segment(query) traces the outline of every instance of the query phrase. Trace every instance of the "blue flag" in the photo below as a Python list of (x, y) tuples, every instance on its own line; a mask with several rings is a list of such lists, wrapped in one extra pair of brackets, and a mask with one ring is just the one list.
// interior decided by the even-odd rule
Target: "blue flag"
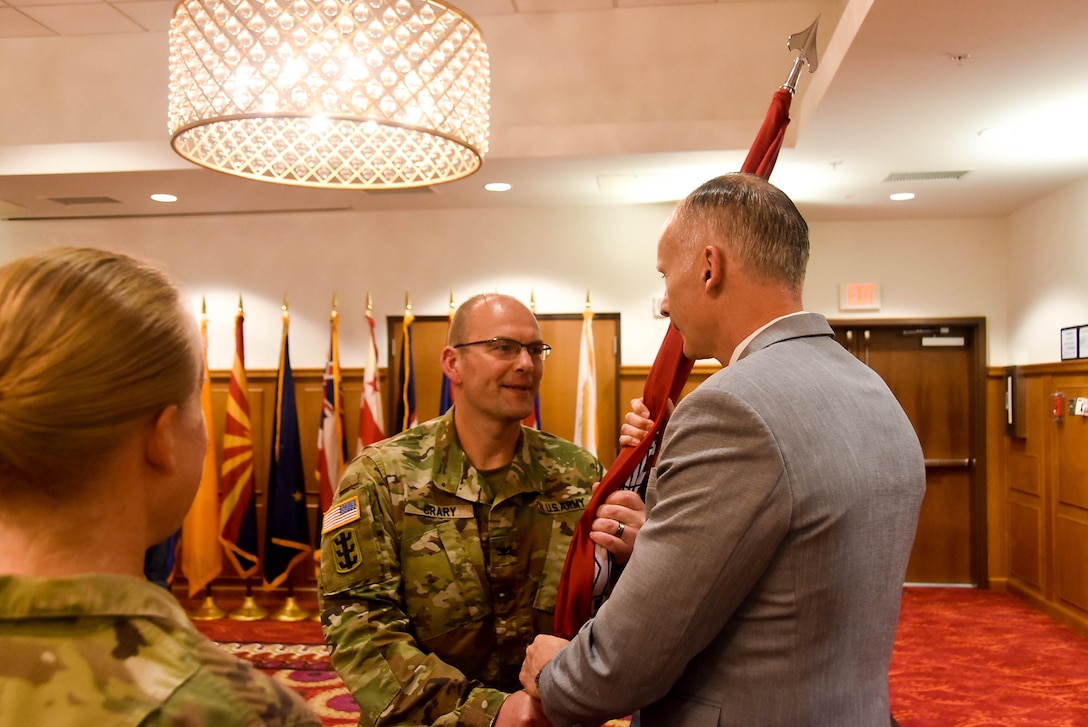
[(294, 384), (289, 357), (288, 334), (288, 319), (285, 311), (280, 364), (277, 386), (277, 403), (273, 427), (272, 452), (269, 471), (267, 520), (266, 527), (264, 570), (264, 589), (270, 589), (279, 586), (286, 580), (292, 568), (311, 554), (308, 520), (306, 514), (305, 477), (302, 460)]
[(391, 433), (395, 434), (415, 426), (418, 422), (416, 409), (415, 386), (415, 377), (412, 350), (412, 324), (415, 316), (407, 309), (402, 324), (402, 333), (399, 359), (395, 414)]

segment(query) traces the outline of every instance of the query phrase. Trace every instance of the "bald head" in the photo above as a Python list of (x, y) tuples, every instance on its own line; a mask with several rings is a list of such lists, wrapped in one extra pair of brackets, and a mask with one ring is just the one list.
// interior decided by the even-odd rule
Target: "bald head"
[(534, 326), (537, 330), (539, 339), (539, 328), (534, 314), (522, 303), (512, 296), (495, 293), (477, 294), (463, 302), (456, 310), (451, 321), (447, 344), (452, 346), (493, 337), (498, 334), (488, 332), (485, 328), (495, 321), (512, 322)]

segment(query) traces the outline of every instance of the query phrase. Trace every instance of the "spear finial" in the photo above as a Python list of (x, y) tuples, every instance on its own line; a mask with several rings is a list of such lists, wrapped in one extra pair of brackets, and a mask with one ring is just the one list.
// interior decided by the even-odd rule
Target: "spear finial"
[(372, 296), (370, 291), (368, 291), (367, 296), (366, 309), (369, 315), (373, 310), (373, 301)]
[(786, 81), (781, 87), (792, 94), (795, 92), (797, 81), (803, 66), (807, 63), (810, 73), (814, 73), (818, 66), (817, 45), (816, 41), (819, 15), (806, 30), (789, 35), (787, 49), (797, 52), (793, 66)]

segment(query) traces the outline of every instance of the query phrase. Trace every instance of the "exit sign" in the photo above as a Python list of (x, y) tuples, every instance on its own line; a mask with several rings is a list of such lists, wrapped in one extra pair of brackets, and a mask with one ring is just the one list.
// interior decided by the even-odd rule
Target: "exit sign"
[(845, 283), (839, 285), (839, 310), (880, 310), (880, 290), (879, 283), (868, 282), (866, 283)]

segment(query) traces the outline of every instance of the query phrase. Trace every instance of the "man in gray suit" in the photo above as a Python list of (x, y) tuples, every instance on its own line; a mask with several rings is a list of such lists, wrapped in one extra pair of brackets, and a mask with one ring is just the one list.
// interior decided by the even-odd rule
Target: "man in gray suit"
[(658, 244), (658, 266), (667, 287), (662, 310), (680, 330), (688, 358), (715, 358), (724, 366), (679, 403), (667, 426), (658, 465), (647, 494), (648, 518), (632, 556), (610, 599), (570, 642), (541, 635), (530, 647), (522, 672), (523, 684), (555, 725), (594, 725), (635, 712), (642, 725), (692, 725), (870, 727), (889, 725), (888, 673), (905, 574), (925, 485), (923, 456), (912, 425), (882, 379), (841, 347), (824, 317), (802, 311), (802, 285), (808, 257), (808, 226), (787, 196), (757, 176), (733, 174), (707, 181), (679, 204), (667, 222)]

